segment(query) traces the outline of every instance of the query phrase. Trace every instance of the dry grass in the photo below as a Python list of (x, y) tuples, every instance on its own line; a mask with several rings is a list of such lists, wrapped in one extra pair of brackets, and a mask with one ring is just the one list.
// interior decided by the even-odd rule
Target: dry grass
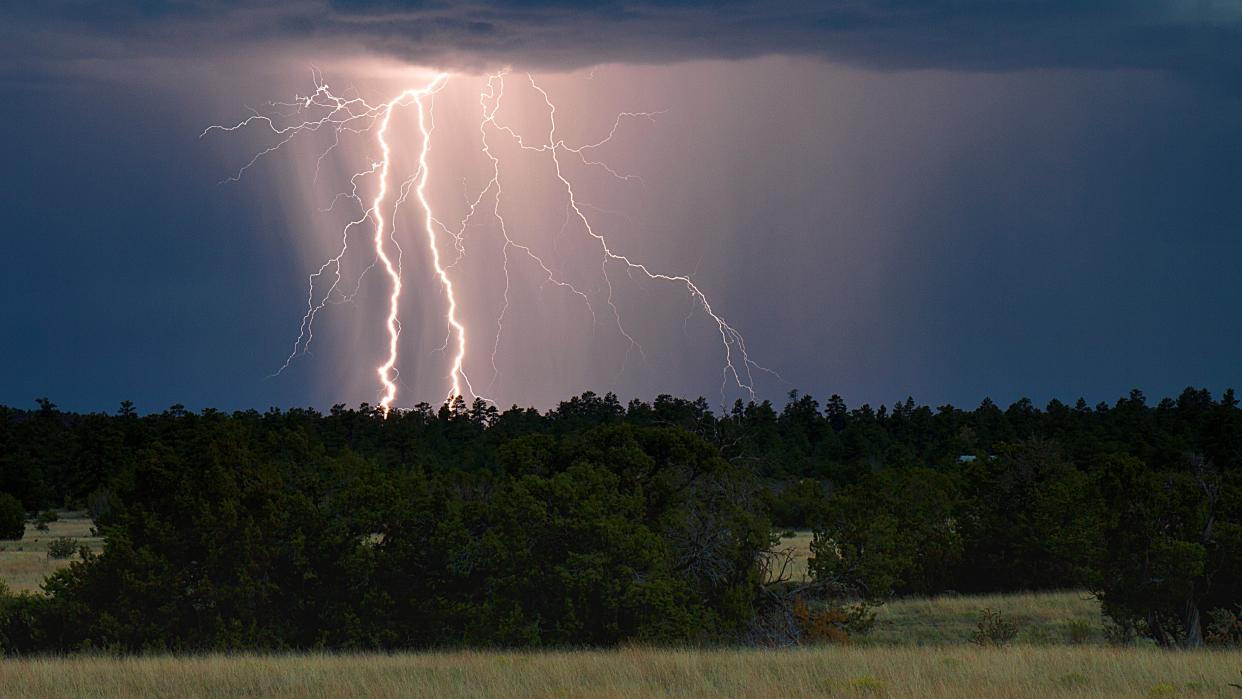
[(90, 535), (93, 523), (84, 511), (60, 511), (58, 520), (48, 524), (48, 531), (38, 531), (33, 524), (27, 523), (25, 533), (21, 541), (0, 541), (0, 578), (11, 590), (20, 592), (38, 590), (46, 576), (70, 564), (77, 556), (68, 559), (56, 560), (47, 558), (47, 544), (56, 538), (69, 537), (77, 539), (80, 544), (90, 546), (94, 551), (102, 550), (103, 538)]
[(938, 649), (838, 647), (805, 648), (787, 651), (626, 649), (617, 651), (518, 653), (459, 652), (426, 654), (155, 657), (124, 658), (90, 657), (9, 660), (0, 664), (0, 689), (11, 699), (103, 697), (589, 697), (629, 698), (664, 697), (904, 697), (929, 699), (966, 697), (1055, 698), (1141, 697), (1242, 697), (1227, 683), (1239, 680), (1242, 652), (1162, 652), (1152, 649), (1068, 648), (1017, 646), (1002, 650), (957, 646)]
[(808, 570), (808, 560), (811, 554), (810, 550), (813, 534), (810, 530), (794, 532), (792, 536), (783, 537), (777, 548), (782, 549), (793, 548), (792, 569), (789, 571), (791, 575), (790, 580), (797, 582), (803, 582), (809, 579)]

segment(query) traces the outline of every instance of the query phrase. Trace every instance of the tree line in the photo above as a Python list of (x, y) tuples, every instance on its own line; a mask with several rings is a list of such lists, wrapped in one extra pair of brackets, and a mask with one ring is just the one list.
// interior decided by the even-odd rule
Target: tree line
[[(1152, 405), (1138, 390), (1112, 404), (1050, 403), (1042, 409), (1023, 399), (1003, 409), (987, 399), (974, 410), (916, 405), (912, 399), (875, 408), (791, 393), (785, 405), (742, 401), (718, 415), (703, 401), (661, 396), (650, 402), (584, 393), (547, 412), (459, 401), (384, 414), (371, 406), (236, 412), (169, 410), (142, 416), (126, 401), (115, 414), (68, 414), (44, 399), (32, 410), (0, 407), (0, 508), (31, 514), (50, 507), (88, 508), (106, 545), (50, 577), (41, 595), (0, 594), (0, 646), (9, 653), (90, 649), (145, 650), (611, 645), (622, 643), (793, 643), (865, 633), (871, 607), (894, 595), (1084, 588), (1096, 593), (1117, 639), (1145, 636), (1166, 647), (1242, 642), (1242, 412), (1233, 393), (1190, 388)], [(814, 531), (808, 580), (792, 580), (779, 535), (794, 528)]]

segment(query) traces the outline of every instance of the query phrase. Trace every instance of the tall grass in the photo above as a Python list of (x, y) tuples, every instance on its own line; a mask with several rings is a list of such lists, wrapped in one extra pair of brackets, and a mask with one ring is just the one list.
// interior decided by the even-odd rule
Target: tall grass
[(618, 699), (657, 697), (849, 697), (870, 696), (923, 698), (1000, 697), (1023, 699), (1173, 696), (1196, 697), (1236, 697), (1240, 694), (1227, 683), (1238, 680), (1242, 652), (1163, 652), (1153, 649), (1131, 649), (1015, 646), (1001, 649), (958, 646), (935, 649), (833, 646), (782, 651), (624, 649), (620, 650), (534, 653), (470, 652), (415, 654), (153, 657), (122, 658), (90, 657), (17, 659), (0, 662), (0, 695), (14, 699), (93, 697), (483, 697), (604, 697)]

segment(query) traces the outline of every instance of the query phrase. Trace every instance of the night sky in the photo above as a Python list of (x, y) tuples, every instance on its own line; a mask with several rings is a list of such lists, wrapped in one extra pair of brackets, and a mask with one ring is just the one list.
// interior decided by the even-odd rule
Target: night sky
[[(652, 122), (626, 123), (602, 155), (644, 181), (618, 183), (583, 176), (583, 187), (618, 246), (663, 268), (692, 272), (759, 361), (784, 377), (759, 383), (760, 397), (780, 401), (789, 389), (875, 404), (904, 399), (972, 406), (982, 400), (1112, 400), (1136, 387), (1155, 397), (1189, 386), (1242, 387), (1242, 4), (1234, 2), (682, 2), (666, 3), (311, 1), (265, 3), (49, 0), (0, 6), (4, 271), (0, 281), (0, 403), (30, 408), (43, 395), (69, 410), (110, 410), (127, 398), (147, 412), (174, 404), (231, 409), (375, 401), (371, 347), (382, 288), (362, 285), (358, 303), (334, 308), (318, 333), (322, 347), (277, 376), (305, 310), (305, 277), (326, 255), (334, 230), (322, 220), (304, 165), (315, 151), (264, 160), (240, 182), (220, 184), (267, 143), (255, 132), (199, 138), (205, 126), (244, 120), (249, 107), (313, 90), (312, 73), (383, 99), (417, 71), (434, 68), (460, 76), (442, 100), (443, 145), (433, 190), (448, 210), (473, 185), (466, 116), (485, 74), (506, 66), (535, 75), (555, 99), (568, 136), (588, 141), (625, 109), (661, 112)], [(618, 298), (649, 351), (645, 361), (620, 356), (608, 325), (576, 326), (571, 306), (549, 289), (523, 291), (503, 346), (496, 401), (544, 407), (583, 389), (649, 398), (663, 392), (721, 400), (719, 344), (694, 319), (683, 293), (627, 281)], [(400, 404), (440, 400), (443, 376), (438, 298), (412, 254)], [(520, 212), (532, 231), (547, 229), (562, 212), (531, 191)], [(543, 118), (515, 82), (511, 119), (537, 131)], [(478, 271), (468, 301), (494, 308), (497, 277)], [(481, 310), (467, 319), (489, 338), (494, 320)]]

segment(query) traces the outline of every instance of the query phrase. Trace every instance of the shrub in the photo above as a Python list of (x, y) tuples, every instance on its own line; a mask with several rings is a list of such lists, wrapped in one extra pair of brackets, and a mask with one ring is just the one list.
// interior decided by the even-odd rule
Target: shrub
[(0, 493), (0, 540), (20, 540), (24, 534), (25, 520), (25, 513), (20, 500), (6, 493)]
[(1093, 629), (1091, 624), (1085, 620), (1079, 619), (1073, 619), (1067, 621), (1065, 625), (1066, 634), (1068, 642), (1075, 645), (1080, 645), (1089, 641), (1092, 635)]
[(1223, 608), (1215, 609), (1208, 613), (1209, 621), (1207, 628), (1206, 642), (1210, 644), (1234, 647), (1242, 646), (1242, 605), (1235, 610), (1231, 610)]
[(953, 525), (953, 483), (943, 473), (923, 468), (911, 468), (876, 474), (838, 492), (828, 503), (822, 523), (814, 532), (808, 569), (813, 579), (822, 584), (844, 584), (862, 591), (872, 601), (882, 600), (895, 592), (929, 593), (946, 588), (944, 576), (955, 567), (961, 551), (961, 541)]
[(38, 650), (39, 634), (37, 627), (41, 616), (48, 602), (46, 597), (26, 593), (13, 595), (4, 584), (0, 582), (0, 664), (4, 656), (28, 653)]
[(823, 484), (815, 479), (802, 479), (786, 487), (774, 496), (771, 508), (774, 522), (786, 527), (804, 528), (816, 526), (821, 522), (825, 514), (828, 494)]
[(868, 605), (860, 604), (838, 606), (834, 605), (812, 610), (801, 597), (796, 597), (793, 602), (792, 611), (803, 640), (810, 643), (825, 642), (849, 643), (852, 637), (864, 635), (869, 631), (874, 622), (875, 616)]
[(1126, 619), (1119, 621), (1106, 616), (1103, 631), (1106, 642), (1110, 645), (1120, 647), (1134, 645), (1138, 636), (1138, 628), (1133, 621)]
[(39, 513), (35, 521), (35, 526), (38, 531), (48, 531), (48, 525), (52, 522), (58, 521), (59, 518), (57, 513), (52, 510), (46, 510)]
[(59, 537), (48, 543), (47, 550), (47, 556), (51, 559), (66, 559), (74, 555), (78, 549), (78, 542), (75, 538), (69, 537)]
[(969, 641), (978, 645), (1003, 646), (1013, 641), (1018, 632), (1017, 624), (1005, 618), (1001, 613), (988, 609), (984, 609), (977, 625), (977, 629)]

